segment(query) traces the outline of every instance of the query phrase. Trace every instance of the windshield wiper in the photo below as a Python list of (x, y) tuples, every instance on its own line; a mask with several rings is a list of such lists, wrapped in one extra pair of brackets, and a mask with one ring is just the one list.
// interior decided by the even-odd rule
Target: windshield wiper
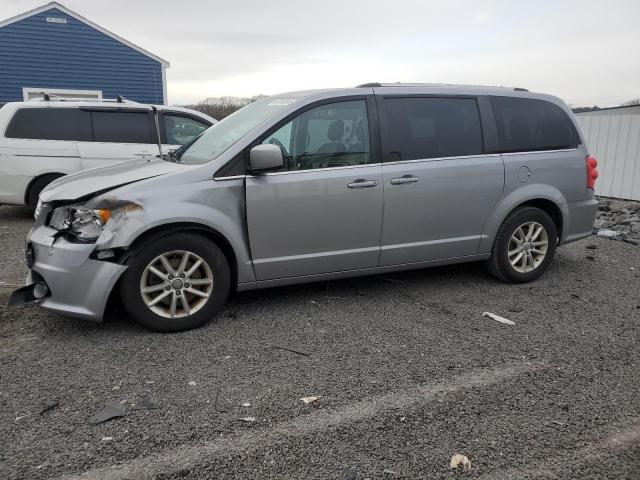
[[(181, 161), (180, 157), (176, 154), (175, 150), (169, 150), (166, 155), (165, 159), (172, 162), (178, 163), (182, 162)], [(168, 158), (166, 158), (166, 157), (170, 157)]]

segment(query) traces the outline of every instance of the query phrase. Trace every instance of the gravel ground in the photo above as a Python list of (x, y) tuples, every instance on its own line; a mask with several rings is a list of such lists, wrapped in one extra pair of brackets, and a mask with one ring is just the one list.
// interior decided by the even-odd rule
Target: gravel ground
[[(532, 285), (501, 284), (487, 275), (481, 265), (472, 264), (237, 294), (213, 323), (196, 331), (170, 335), (151, 334), (132, 324), (116, 311), (104, 325), (59, 318), (35, 307), (5, 308), (12, 284), (24, 281), (23, 240), (32, 220), (24, 210), (1, 207), (0, 212), (1, 271), (0, 304), (0, 479), (78, 478), (97, 479), (323, 478), (356, 479), (372, 478), (597, 479), (640, 479), (640, 350), (638, 340), (640, 313), (640, 247), (595, 237), (560, 248), (548, 274)], [(129, 414), (96, 426), (87, 420), (108, 401), (121, 402)], [(467, 474), (450, 470), (449, 461), (456, 452), (468, 456), (473, 467)], [(486, 310), (514, 320), (514, 327), (481, 316)], [(144, 398), (160, 407), (151, 411), (132, 409)], [(320, 399), (306, 406), (300, 398), (319, 395)], [(303, 355), (276, 348), (276, 344), (308, 353)], [(41, 414), (45, 402), (58, 404)]]
[(603, 197), (598, 197), (599, 205), (598, 214), (594, 224), (594, 232), (600, 235), (627, 242), (636, 245), (640, 245), (640, 201), (625, 200), (621, 200)]

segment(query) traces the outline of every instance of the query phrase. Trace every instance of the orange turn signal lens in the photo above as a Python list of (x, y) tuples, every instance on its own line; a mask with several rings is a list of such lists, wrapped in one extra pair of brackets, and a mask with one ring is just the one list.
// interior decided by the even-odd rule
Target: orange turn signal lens
[(95, 212), (102, 222), (104, 224), (107, 222), (111, 215), (111, 214), (110, 210), (106, 209), (99, 209), (95, 211)]

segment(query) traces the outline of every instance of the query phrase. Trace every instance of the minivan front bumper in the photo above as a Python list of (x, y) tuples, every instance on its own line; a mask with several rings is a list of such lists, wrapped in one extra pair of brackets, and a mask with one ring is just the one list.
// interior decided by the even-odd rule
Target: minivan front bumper
[(35, 301), (42, 307), (59, 315), (100, 322), (103, 317), (108, 298), (114, 286), (127, 267), (120, 264), (97, 260), (90, 257), (96, 244), (72, 242), (59, 235), (57, 231), (45, 226), (40, 226), (33, 229), (27, 237), (26, 249), (28, 260), (31, 264), (31, 271), (27, 283), (37, 280), (45, 283), (48, 289), (48, 297)]

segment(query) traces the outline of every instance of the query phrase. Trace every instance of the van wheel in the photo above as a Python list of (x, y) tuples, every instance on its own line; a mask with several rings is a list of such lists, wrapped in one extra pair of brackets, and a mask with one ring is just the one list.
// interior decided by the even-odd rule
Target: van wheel
[(30, 187), (26, 198), (28, 207), (34, 209), (37, 205), (40, 194), (45, 187), (52, 182), (57, 179), (65, 175), (55, 174), (50, 175), (46, 175), (36, 180)]
[(548, 268), (553, 258), (558, 240), (557, 229), (551, 217), (544, 211), (534, 207), (523, 207), (515, 210), (505, 219), (496, 236), (492, 249), (492, 256), (487, 262), (487, 266), (491, 274), (501, 280), (512, 283), (523, 283), (533, 281), (542, 275)]
[(120, 284), (120, 291), (124, 307), (136, 322), (151, 330), (161, 332), (178, 332), (199, 327), (210, 321), (222, 307), (230, 291), (230, 270), (226, 257), (214, 243), (199, 235), (186, 233), (178, 233), (162, 237), (133, 254)]

